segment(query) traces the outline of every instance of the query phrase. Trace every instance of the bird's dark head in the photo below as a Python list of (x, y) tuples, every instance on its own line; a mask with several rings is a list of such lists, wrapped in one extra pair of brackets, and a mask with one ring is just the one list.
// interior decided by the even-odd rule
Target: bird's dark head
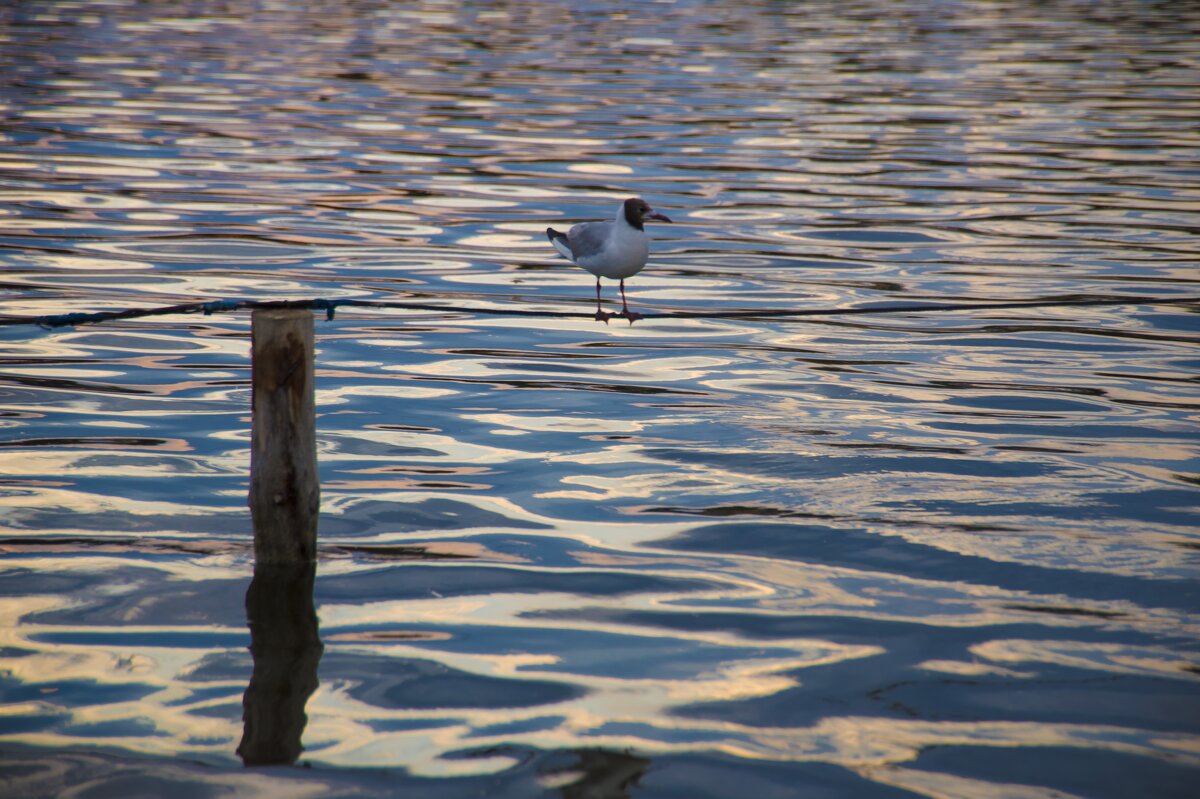
[(645, 201), (639, 198), (630, 198), (624, 202), (624, 216), (630, 226), (639, 230), (643, 230), (645, 221), (652, 220), (671, 223), (673, 221), (665, 215), (654, 211)]

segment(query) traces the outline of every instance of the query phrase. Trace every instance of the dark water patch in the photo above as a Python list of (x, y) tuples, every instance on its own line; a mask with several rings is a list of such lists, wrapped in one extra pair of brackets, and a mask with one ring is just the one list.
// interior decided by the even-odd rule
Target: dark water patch
[(1140, 321), (1156, 329), (1167, 330), (1172, 330), (1195, 335), (1200, 333), (1200, 319), (1195, 311), (1188, 313), (1172, 313), (1167, 311), (1151, 315), (1147, 314), (1139, 316)]
[(322, 678), (348, 681), (347, 694), (373, 707), (415, 709), (507, 708), (560, 703), (580, 696), (584, 693), (575, 686), (543, 680), (493, 678), (450, 668), (437, 661), (358, 656), (333, 652), (324, 655), (321, 665)]
[[(215, 799), (249, 791), (268, 793), (282, 791), (295, 794), (315, 793), (331, 799), (350, 799), (354, 797), (393, 797), (399, 790), (408, 796), (453, 799), (467, 799), (488, 791), (495, 778), (466, 778), (418, 779), (399, 769), (278, 768), (248, 772), (240, 763), (218, 760), (214, 762), (158, 757), (80, 747), (51, 751), (9, 744), (0, 750), (0, 760), (13, 791), (29, 799), (53, 799), (70, 793), (91, 799), (115, 799), (134, 796), (171, 796), (180, 799)], [(540, 790), (533, 778), (493, 794), (500, 799), (514, 799)]]
[(28, 568), (14, 568), (10, 567), (0, 572), (0, 596), (24, 597), (51, 594), (66, 596), (85, 594), (105, 581), (104, 576), (82, 572), (56, 572), (44, 573)]
[[(44, 399), (47, 390), (52, 393), (63, 392), (72, 395), (94, 393), (122, 395), (145, 395), (153, 392), (132, 386), (94, 381), (86, 381), (57, 378), (46, 378), (0, 373), (0, 382), (40, 390), (31, 394)], [(7, 401), (20, 401), (19, 397), (27, 394), (23, 392), (19, 393), (8, 390), (0, 390), (0, 397), (4, 397)]]
[(591, 368), (572, 365), (566, 363), (552, 364), (540, 362), (525, 364), (509, 361), (501, 364), (485, 364), (486, 368), (519, 372), (524, 371), (540, 373), (586, 374), (593, 371)]
[(15, 536), (0, 537), (0, 551), (49, 553), (67, 555), (84, 555), (109, 552), (125, 554), (159, 555), (175, 553), (193, 556), (228, 554), (233, 555), (246, 555), (249, 551), (249, 541), (233, 539), (202, 539), (101, 536), (95, 537), (55, 535), (25, 537)]
[(992, 348), (1002, 350), (1037, 350), (1117, 354), (1139, 352), (1139, 347), (1120, 345), (1104, 345), (1091, 341), (1082, 341), (1075, 342), (1040, 339), (1021, 338), (1016, 336), (999, 338), (990, 336), (979, 335), (966, 338), (931, 338), (924, 343), (929, 346), (968, 348)]
[(553, 730), (566, 721), (566, 717), (556, 716), (547, 716), (528, 719), (518, 722), (492, 725), (479, 728), (473, 735), (477, 737), (490, 737)]
[(534, 359), (555, 361), (560, 360), (583, 359), (587, 360), (606, 359), (611, 356), (572, 352), (568, 350), (556, 350), (552, 351), (488, 349), (465, 348), (447, 350), (444, 355), (473, 356), (504, 359)]
[(366, 725), (377, 732), (401, 732), (413, 730), (424, 730), (455, 726), (461, 722), (456, 719), (423, 718), (409, 719), (401, 718), (399, 719), (374, 719), (366, 721)]
[[(213, 700), (228, 699), (232, 702), (236, 698), (240, 710), (240, 703), (244, 689), (239, 686), (222, 685), (209, 688), (192, 688), (187, 695), (163, 704), (168, 707), (185, 707), (191, 705), (205, 704)], [(237, 674), (237, 679), (245, 679), (250, 674), (248, 664), (245, 672)], [(193, 708), (193, 712), (198, 712), (201, 708)]]
[(457, 378), (420, 377), (409, 379), (425, 382), (442, 382), (489, 386), (500, 388), (528, 390), (581, 391), (641, 395), (706, 396), (710, 396), (710, 392), (633, 384), (607, 383), (585, 381), (523, 380), (492, 380)]
[(1096, 372), (1097, 377), (1110, 377), (1124, 380), (1129, 379), (1145, 381), (1149, 383), (1175, 384), (1190, 385), (1196, 383), (1200, 383), (1200, 378), (1192, 376), (1176, 376), (1153, 374), (1136, 374), (1120, 372)]
[(1175, 402), (1163, 401), (1128, 399), (1116, 400), (1121, 404), (1135, 407), (1152, 408), (1156, 408), (1172, 410), (1193, 411), (1200, 410), (1200, 403), (1196, 402), (1187, 402), (1177, 401)]
[(1049, 394), (1062, 394), (1101, 397), (1105, 396), (1105, 392), (1100, 389), (1082, 386), (1058, 385), (1049, 385), (1034, 383), (1009, 383), (998, 381), (967, 381), (945, 380), (930, 380), (924, 385), (954, 390), (964, 390), (980, 391), (995, 390), (1016, 392), (1028, 395)]
[(4, 674), (0, 679), (0, 698), (7, 703), (40, 702), (50, 706), (65, 707), (86, 707), (136, 701), (153, 693), (158, 689), (154, 686), (132, 682), (124, 683), (104, 683), (92, 680), (50, 680), (38, 682), (22, 682)]
[(766, 474), (818, 480), (881, 472), (892, 472), (916, 474), (940, 474), (1016, 480), (1047, 476), (1062, 472), (1060, 468), (1050, 464), (1012, 461), (984, 461), (967, 458), (957, 459), (913, 456), (889, 457), (800, 456), (782, 453), (742, 451), (713, 451), (652, 448), (645, 450), (645, 455), (667, 462), (699, 464), (751, 474)]
[(1056, 720), (1060, 723), (1105, 726), (1137, 726), (1163, 732), (1187, 732), (1200, 705), (1194, 689), (1185, 682), (1124, 675), (1100, 676), (1039, 665), (1038, 675), (1016, 680), (989, 678), (906, 681), (876, 692), (872, 697), (888, 707), (916, 718), (966, 721), (979, 718), (1046, 723)]
[(1103, 405), (1048, 398), (1044, 396), (994, 395), (950, 398), (944, 401), (946, 405), (974, 408), (982, 408), (1012, 411), (1036, 412), (1040, 414), (1103, 413), (1107, 410)]
[(0, 448), (33, 448), (38, 447), (104, 449), (144, 449), (148, 450), (163, 449), (171, 451), (179, 451), (181, 447), (186, 448), (186, 442), (177, 439), (173, 440), (154, 438), (120, 437), (70, 437), (39, 439), (20, 439), (0, 441)]
[(439, 551), (434, 547), (426, 546), (350, 545), (342, 545), (334, 548), (335, 551), (355, 555), (363, 555), (374, 559), (401, 560), (452, 560), (471, 559), (473, 555), (461, 552)]
[(174, 579), (168, 574), (147, 569), (139, 576), (130, 568), (116, 591), (102, 581), (97, 583), (98, 590), (81, 606), (32, 613), (29, 619), (39, 624), (72, 627), (80, 625), (110, 626), (146, 626), (159, 625), (179, 628), (181, 632), (188, 625), (218, 625), (239, 628), (245, 625), (244, 593), (247, 580), (209, 580), (190, 582)]
[(548, 525), (522, 518), (513, 518), (457, 499), (431, 498), (407, 502), (385, 502), (366, 498), (350, 505), (340, 514), (329, 513), (322, 516), (320, 529), (322, 537), (361, 536), (405, 531), (452, 530), (483, 528), (547, 529)]
[(912, 792), (877, 784), (845, 768), (821, 763), (784, 763), (740, 758), (730, 754), (675, 754), (644, 756), (617, 748), (541, 750), (517, 745), (458, 753), (458, 761), (502, 755), (513, 764), (499, 774), (465, 777), (420, 778), (398, 768), (336, 768), (306, 762), (303, 768), (246, 771), (238, 763), (196, 762), (78, 749), (60, 750), (55, 758), (31, 748), (9, 746), (0, 751), (0, 759), (22, 796), (45, 799), (84, 789), (89, 799), (128, 796), (176, 796), (182, 799), (214, 799), (236, 790), (287, 791), (297, 794), (315, 793), (336, 799), (403, 795), (416, 798), (463, 799), (485, 795), (497, 799), (550, 795), (571, 799), (635, 796), (646, 792), (669, 799), (715, 799), (743, 791), (764, 799), (789, 799), (801, 791), (806, 798), (829, 799), (868, 792), (883, 799), (910, 799)]
[(343, 435), (336, 435), (325, 433), (319, 436), (319, 447), (322, 453), (369, 457), (383, 457), (399, 459), (406, 458), (426, 458), (442, 454), (436, 450), (425, 447), (404, 446), (365, 439), (357, 436), (352, 431)]
[(998, 451), (1029, 452), (1033, 453), (1054, 454), (1078, 454), (1086, 450), (1079, 448), (1053, 447), (1022, 445), (995, 445), (993, 448)]
[[(644, 611), (593, 606), (531, 614), (532, 618), (563, 622), (575, 620), (606, 624), (628, 624), (638, 628), (658, 629), (668, 634), (714, 632), (730, 633), (748, 641), (768, 642), (779, 639), (798, 639), (852, 646), (881, 647), (884, 651), (875, 664), (888, 663), (875, 672), (883, 685), (891, 680), (888, 675), (932, 661), (983, 663), (1005, 666), (1002, 659), (979, 654), (992, 641), (1020, 640), (1050, 647), (1064, 637), (1059, 622), (1051, 617), (1008, 618), (990, 623), (959, 627), (949, 635), (937, 620), (868, 618), (843, 611), (818, 614), (754, 615), (720, 609)], [(1084, 619), (1070, 628), (1071, 645), (1111, 651), (1123, 646), (1178, 649), (1188, 647), (1188, 635), (1167, 629), (1132, 630), (1128, 624), (1106, 625)], [(1181, 679), (1197, 672), (1197, 667), (1181, 661), (1174, 671), (1163, 672)], [(800, 670), (801, 681), (808, 683), (813, 673)], [(1015, 676), (1020, 676), (1021, 664), (1011, 664)], [(1005, 668), (991, 669), (992, 673), (1005, 674)], [(986, 675), (990, 670), (981, 668), (976, 673)]]
[[(56, 710), (43, 704), (26, 712), (14, 711), (6, 714), (4, 725), (5, 734), (13, 736), (24, 734), (34, 734), (50, 732), (61, 728), (69, 722), (71, 715), (66, 709)], [(0, 759), (1, 766), (4, 760)]]
[(1066, 564), (1056, 569), (1043, 564), (1002, 560), (978, 555), (963, 554), (913, 542), (897, 536), (880, 536), (864, 529), (778, 522), (734, 522), (701, 526), (655, 544), (673, 550), (749, 554), (934, 580), (943, 582), (982, 585), (1047, 596), (1066, 594), (1076, 600), (1116, 601), (1130, 600), (1148, 607), (1163, 607), (1188, 611), (1197, 597), (1184, 580), (1135, 577), (1078, 570)]
[[(1054, 722), (1094, 726), (1138, 726), (1167, 733), (1188, 731), (1196, 693), (1185, 682), (1126, 675), (1108, 675), (1039, 663), (1013, 674), (987, 674), (967, 678), (945, 675), (930, 675), (923, 670), (900, 667), (881, 668), (880, 662), (869, 659), (840, 664), (838, 679), (824, 669), (803, 669), (797, 686), (764, 699), (754, 699), (734, 704), (725, 703), (690, 706), (679, 711), (681, 715), (749, 725), (765, 725), (774, 713), (782, 712), (811, 724), (830, 714), (874, 717), (878, 719), (937, 721), (967, 723), (982, 719), (1037, 724)], [(1146, 703), (1155, 709), (1147, 713)]]
[(815, 238), (821, 238), (865, 244), (890, 245), (904, 245), (916, 243), (927, 243), (943, 241), (941, 237), (928, 233), (912, 231), (877, 229), (827, 229), (817, 228), (807, 230), (805, 236)]
[[(245, 541), (250, 542), (249, 513), (241, 508), (231, 509), (228, 505), (207, 508), (201, 513), (174, 514), (169, 512), (134, 514), (121, 510), (105, 508), (86, 514), (79, 514), (70, 508), (58, 507), (36, 508), (21, 508), (12, 512), (6, 520), (10, 530), (28, 533), (35, 531), (94, 532), (100, 534), (116, 530), (124, 534), (146, 534), (157, 537), (166, 533), (219, 535), (226, 541), (238, 541), (240, 530), (245, 530)], [(132, 488), (140, 483), (142, 499), (152, 500), (161, 495), (160, 486), (150, 481), (131, 481), (132, 486), (118, 479), (103, 480), (106, 489), (116, 484), (129, 485), (128, 491), (133, 494)], [(27, 491), (37, 489), (25, 482), (21, 487)], [(237, 543), (229, 543), (230, 548), (237, 548)]]
[(377, 425), (370, 425), (366, 426), (367, 429), (390, 430), (405, 432), (432, 433), (443, 432), (440, 428), (409, 425), (397, 424), (379, 424)]
[(835, 520), (843, 517), (836, 514), (809, 513), (792, 509), (766, 506), (732, 505), (720, 505), (709, 507), (692, 508), (684, 507), (648, 507), (631, 509), (643, 513), (657, 513), (677, 515), (725, 518), (736, 517), (762, 517), (824, 519)]
[(909, 453), (932, 453), (956, 455), (965, 455), (968, 451), (964, 448), (931, 446), (925, 445), (913, 445), (883, 442), (824, 442), (824, 446), (839, 449), (890, 451)]
[(253, 661), (247, 646), (206, 653), (180, 678), (182, 682), (189, 685), (189, 691), (195, 690), (190, 684), (208, 682), (246, 682), (252, 674)]
[[(1016, 517), (1061, 519), (1066, 521), (1077, 520), (1108, 520), (1127, 523), (1138, 521), (1162, 525), (1175, 525), (1188, 529), (1195, 529), (1200, 522), (1200, 506), (1196, 492), (1190, 489), (1154, 488), (1124, 492), (1098, 492), (1081, 495), (1077, 503), (1058, 505), (1043, 502), (1001, 501), (988, 506), (988, 515), (1001, 519)], [(896, 507), (936, 514), (953, 514), (964, 509), (963, 503), (948, 500), (931, 498), (896, 503)]]
[(788, 382), (755, 382), (745, 387), (769, 393), (776, 392), (785, 394), (801, 392), (832, 400), (871, 403), (900, 404), (915, 404), (915, 400), (903, 396), (869, 391), (849, 386), (806, 385)]
[(1052, 422), (1031, 424), (1026, 422), (1017, 421), (1001, 424), (982, 422), (978, 423), (935, 421), (925, 422), (932, 429), (959, 431), (992, 436), (1026, 436), (1072, 442), (1091, 439), (1102, 440), (1200, 440), (1200, 431), (1171, 427), (1165, 429), (1155, 425), (1133, 425), (1121, 423), (1091, 424), (1083, 423), (1070, 425)]
[(715, 588), (717, 584), (709, 581), (613, 571), (590, 571), (578, 569), (560, 572), (510, 567), (486, 567), (455, 564), (426, 565), (423, 561), (398, 566), (361, 571), (349, 576), (333, 575), (317, 580), (316, 593), (319, 601), (332, 601), (354, 596), (359, 601), (384, 598), (391, 600), (440, 596), (470, 596), (484, 594), (563, 592), (580, 596), (618, 596), (643, 593), (680, 592), (697, 592)]
[(87, 724), (65, 725), (61, 732), (65, 734), (86, 739), (121, 738), (146, 736), (153, 737), (157, 735), (165, 737), (164, 733), (159, 733), (154, 723), (144, 720), (123, 720), (108, 722), (98, 722)]
[[(205, 705), (188, 709), (188, 716), (193, 716), (202, 719), (215, 719), (231, 725), (237, 724), (243, 721), (244, 710), (241, 693), (240, 692), (228, 702)], [(223, 743), (223, 739), (213, 740), (203, 736), (190, 739), (193, 745), (211, 745)]]
[(1077, 616), (1102, 619), (1118, 619), (1128, 617), (1128, 613), (1070, 606), (1049, 606), (1014, 604), (1005, 606), (1011, 609), (1037, 613), (1045, 613), (1053, 615), (1070, 616)]
[[(1134, 341), (1159, 342), (1175, 342), (1187, 345), (1197, 343), (1194, 336), (1188, 337), (1170, 336), (1137, 330), (1115, 330), (1098, 327), (1086, 327), (1075, 325), (1042, 325), (1024, 324), (1022, 325), (988, 325), (979, 328), (980, 332), (1016, 334), (1027, 333), (1045, 333), (1092, 337), (1126, 339)], [(1098, 350), (1105, 351), (1107, 347), (1097, 346)]]
[(1188, 799), (1194, 792), (1196, 768), (1184, 762), (1173, 762), (1168, 758), (1153, 758), (1116, 750), (1109, 750), (1104, 758), (1098, 759), (1085, 750), (1060, 746), (1043, 749), (1044, 758), (1028, 758), (1015, 751), (1001, 748), (948, 746), (923, 750), (910, 767), (920, 773), (957, 775), (972, 781), (1045, 786), (1047, 790), (1097, 799), (1121, 799), (1139, 795), (1159, 797), (1163, 799)]
[[(800, 763), (782, 763), (763, 760), (753, 761), (720, 754), (713, 756), (680, 756), (654, 757), (651, 768), (636, 784), (649, 795), (686, 799), (717, 799), (732, 795), (756, 796), (765, 799), (789, 799), (800, 796), (816, 799), (838, 799), (842, 797), (869, 795), (881, 799), (911, 799), (914, 795), (909, 791), (880, 784), (851, 770), (816, 762)], [(564, 799), (584, 799), (584, 792), (568, 795), (564, 793)]]
[(0, 646), (0, 658), (10, 658), (15, 659), (30, 656), (36, 654), (36, 650), (7, 646)]
[(80, 631), (60, 632), (45, 632), (32, 635), (29, 640), (47, 644), (78, 646), (134, 647), (182, 649), (203, 649), (247, 646), (249, 639), (248, 633), (232, 632), (211, 632), (182, 628), (177, 630), (166, 630), (151, 632), (135, 632), (131, 631), (115, 632)]
[(342, 630), (329, 635), (325, 638), (331, 642), (395, 643), (402, 643), (440, 641), (450, 640), (452, 636), (447, 633), (437, 631), (404, 629), (363, 629), (361, 630)]

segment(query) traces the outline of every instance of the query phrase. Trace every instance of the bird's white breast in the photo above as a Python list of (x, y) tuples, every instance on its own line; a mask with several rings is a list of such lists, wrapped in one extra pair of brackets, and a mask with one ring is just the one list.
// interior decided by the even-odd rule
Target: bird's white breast
[(603, 249), (594, 255), (577, 259), (576, 262), (594, 275), (611, 279), (624, 279), (635, 275), (644, 268), (648, 257), (648, 238), (644, 231), (640, 231), (624, 224), (614, 225)]

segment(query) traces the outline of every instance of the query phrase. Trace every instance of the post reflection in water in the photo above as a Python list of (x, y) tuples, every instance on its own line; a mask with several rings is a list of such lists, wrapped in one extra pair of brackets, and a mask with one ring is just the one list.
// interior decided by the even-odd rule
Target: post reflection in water
[(575, 778), (560, 787), (562, 799), (628, 799), (639, 780), (650, 768), (652, 761), (629, 752), (614, 751), (606, 749), (588, 749), (574, 752), (579, 760), (564, 772)]
[(251, 636), (250, 650), (253, 658), (253, 672), (243, 698), (243, 737), (236, 751), (246, 766), (281, 765), (295, 763), (303, 749), (301, 741), (307, 719), (304, 707), (318, 685), (318, 667), (323, 650), (313, 598), (316, 564), (257, 564), (245, 598), (247, 621)]

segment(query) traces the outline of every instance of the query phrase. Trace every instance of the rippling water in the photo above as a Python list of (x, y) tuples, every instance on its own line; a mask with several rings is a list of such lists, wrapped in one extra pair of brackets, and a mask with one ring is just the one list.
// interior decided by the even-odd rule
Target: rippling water
[(556, 257), (542, 230), (612, 214), (621, 198), (640, 194), (676, 220), (653, 228), (652, 266), (629, 282), (630, 304), (641, 311), (848, 307), (900, 300), (968, 302), (1154, 295), (1161, 303), (773, 321), (761, 319), (536, 320), (453, 312), (349, 311), (317, 324), (317, 390), (322, 506), (315, 604), (324, 648), (303, 734), (302, 770), (243, 770), (237, 755), (251, 658), (244, 602), (250, 571), (248, 314), (156, 317), (72, 328), (0, 329), (0, 785), (15, 795), (363, 795), (628, 797), (1110, 797), (1191, 795), (1200, 770), (1198, 307), (1169, 300), (1200, 296), (1196, 231), (1200, 224), (1200, 12), (1195, 4), (1120, 2), (506, 2), (77, 2), (0, 2), (0, 315), (31, 316), (233, 298), (373, 299), (557, 311), (590, 311), (592, 278)]

